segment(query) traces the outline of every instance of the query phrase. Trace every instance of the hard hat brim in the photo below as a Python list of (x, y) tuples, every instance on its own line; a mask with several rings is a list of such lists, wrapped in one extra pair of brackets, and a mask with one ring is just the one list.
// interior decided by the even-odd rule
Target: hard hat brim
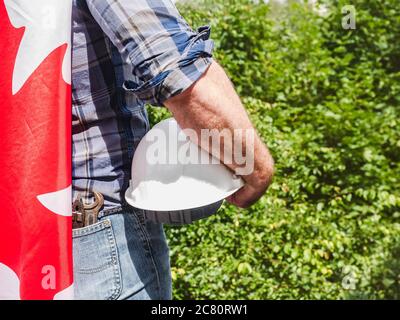
[(223, 200), (212, 204), (205, 206), (197, 208), (185, 210), (169, 211), (154, 211), (144, 210), (146, 218), (156, 223), (166, 224), (171, 225), (181, 225), (190, 224), (197, 221), (208, 217), (217, 213), (217, 212), (223, 204)]
[[(127, 203), (133, 207), (140, 209), (152, 211), (162, 212), (197, 209), (222, 201), (238, 191), (243, 185), (242, 179), (238, 179), (237, 185), (233, 190), (225, 191), (210, 188), (209, 194), (207, 195), (199, 193), (197, 199), (193, 199), (192, 194), (190, 200), (187, 196), (185, 199), (185, 194), (175, 195), (172, 193), (176, 190), (171, 189), (168, 193), (168, 187), (165, 188), (160, 200), (161, 193), (153, 192), (154, 197), (151, 198), (147, 196), (142, 198), (133, 196), (137, 193), (138, 189), (133, 189), (132, 185), (126, 190), (125, 197)], [(187, 190), (188, 192), (196, 192), (196, 190)]]

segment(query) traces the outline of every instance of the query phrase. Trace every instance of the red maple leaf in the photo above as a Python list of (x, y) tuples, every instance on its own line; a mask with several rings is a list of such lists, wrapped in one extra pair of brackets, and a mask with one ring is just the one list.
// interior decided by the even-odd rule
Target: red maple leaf
[[(15, 59), (25, 28), (16, 29), (11, 25), (3, 0), (0, 4), (0, 19), (1, 23), (0, 46), (0, 132), (1, 141), (0, 162), (0, 262), (12, 269), (20, 278), (20, 295), (22, 299), (53, 299), (55, 294), (70, 286), (72, 282), (72, 267), (71, 218), (58, 215), (48, 210), (38, 201), (37, 196), (67, 188), (71, 183), (71, 136), (70, 127), (71, 101), (70, 86), (62, 79), (61, 68), (67, 45), (62, 46), (53, 51), (30, 77), (23, 87), (16, 95), (12, 95), (12, 82)], [(55, 271), (55, 287), (42, 286), (44, 276), (43, 271), (45, 266), (52, 266)]]

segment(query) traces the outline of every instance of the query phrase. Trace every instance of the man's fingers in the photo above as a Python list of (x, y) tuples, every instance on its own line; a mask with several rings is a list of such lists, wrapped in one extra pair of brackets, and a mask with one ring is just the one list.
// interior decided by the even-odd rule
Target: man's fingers
[(245, 185), (245, 186), (229, 197), (226, 200), (230, 203), (241, 208), (246, 208), (250, 206), (256, 202), (259, 198), (259, 196), (255, 194), (255, 189), (248, 185)]

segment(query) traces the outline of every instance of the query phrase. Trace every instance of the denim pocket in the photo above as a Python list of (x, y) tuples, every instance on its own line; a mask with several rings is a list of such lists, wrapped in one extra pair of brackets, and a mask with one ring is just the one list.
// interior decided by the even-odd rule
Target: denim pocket
[(105, 300), (113, 300), (118, 298), (121, 292), (121, 274), (116, 241), (110, 219), (106, 219), (93, 225), (80, 229), (73, 230), (74, 268), (75, 294), (75, 298), (79, 300), (82, 299)]

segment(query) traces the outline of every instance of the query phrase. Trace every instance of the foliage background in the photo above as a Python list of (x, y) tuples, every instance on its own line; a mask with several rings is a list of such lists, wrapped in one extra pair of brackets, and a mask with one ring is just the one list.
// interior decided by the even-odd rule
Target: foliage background
[[(166, 229), (171, 249), (175, 299), (342, 299), (355, 298), (378, 299), (400, 299), (400, 293), (400, 160), (400, 0), (318, 1), (327, 11), (319, 15), (315, 6), (291, 1), (284, 5), (259, 3), (245, 0), (205, 0), (179, 4), (182, 14), (194, 28), (210, 23), (216, 45), (215, 58), (224, 66), (237, 88), (254, 123), (273, 154), (277, 169), (275, 180), (269, 192), (248, 211), (225, 205), (218, 215), (190, 226)], [(348, 4), (356, 6), (357, 30), (343, 30), (341, 8)], [(168, 116), (168, 111), (149, 107), (149, 114), (153, 124)]]

